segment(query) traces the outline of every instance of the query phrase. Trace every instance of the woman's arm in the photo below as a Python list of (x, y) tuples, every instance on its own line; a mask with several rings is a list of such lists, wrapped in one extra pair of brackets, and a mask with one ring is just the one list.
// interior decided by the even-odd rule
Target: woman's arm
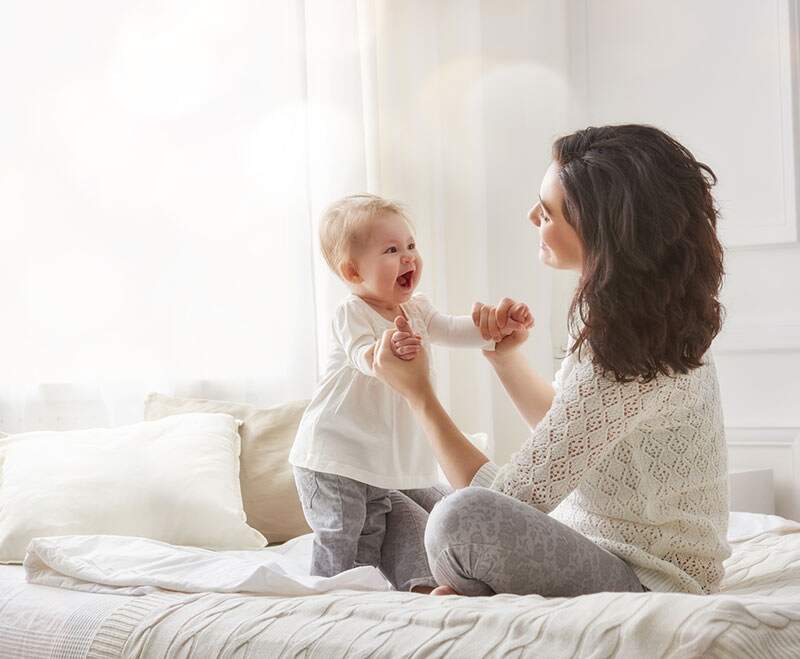
[(496, 307), (475, 303), (472, 314), (473, 322), (480, 330), (482, 337), (486, 339), (493, 339), (497, 342), (494, 352), (484, 351), (484, 354), (493, 367), (505, 389), (528, 426), (532, 429), (540, 422), (552, 405), (555, 393), (551, 384), (539, 376), (530, 366), (518, 348), (527, 338), (528, 330), (518, 329), (503, 338), (502, 329), (509, 323), (509, 313), (517, 303), (505, 297)]
[(483, 352), (493, 367), (500, 381), (520, 414), (532, 430), (540, 422), (550, 408), (554, 398), (555, 392), (551, 383), (539, 376), (530, 366), (522, 353), (516, 350), (507, 353)]
[(405, 361), (395, 356), (391, 350), (391, 337), (394, 330), (387, 330), (376, 347), (375, 352), (374, 371), (377, 377), (392, 387), (404, 396), (428, 438), (437, 459), (450, 484), (456, 489), (469, 485), (478, 469), (490, 460), (462, 434), (439, 402), (428, 376), (428, 362), (426, 352), (422, 351), (411, 361)]
[(429, 440), (438, 462), (451, 486), (456, 489), (468, 486), (477, 472), (489, 459), (464, 436), (441, 405), (434, 392), (431, 390), (409, 403), (420, 424)]

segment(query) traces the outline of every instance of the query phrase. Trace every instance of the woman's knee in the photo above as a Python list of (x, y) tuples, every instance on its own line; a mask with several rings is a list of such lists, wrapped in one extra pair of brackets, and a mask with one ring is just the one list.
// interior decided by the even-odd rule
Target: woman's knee
[(470, 486), (456, 490), (445, 497), (434, 506), (430, 514), (425, 532), (425, 545), (428, 555), (437, 555), (451, 544), (463, 542), (462, 531), (473, 526), (476, 516), (485, 515), (497, 493), (482, 487)]

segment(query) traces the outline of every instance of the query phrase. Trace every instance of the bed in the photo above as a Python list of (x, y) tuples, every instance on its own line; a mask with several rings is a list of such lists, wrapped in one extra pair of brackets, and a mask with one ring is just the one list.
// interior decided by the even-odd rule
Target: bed
[[(489, 598), (433, 597), (408, 593), (337, 591), (312, 596), (276, 597), (218, 593), (181, 593), (158, 591), (138, 596), (81, 592), (26, 583), (22, 565), (0, 565), (0, 655), (4, 658), (220, 657), (293, 656), (347, 657), (524, 657), (528, 656), (613, 657), (800, 657), (800, 524), (772, 515), (732, 512), (730, 538), (733, 548), (720, 594), (710, 596), (658, 593), (626, 594), (604, 593), (568, 599), (502, 595)], [(298, 560), (308, 560), (310, 535), (294, 541), (292, 551)]]
[[(250, 657), (800, 657), (800, 524), (787, 518), (797, 518), (800, 438), (790, 437), (774, 451), (752, 451), (752, 436), (729, 440), (730, 463), (739, 469), (757, 467), (769, 475), (759, 490), (754, 472), (730, 481), (739, 489), (737, 500), (755, 506), (750, 512), (731, 512), (729, 534), (732, 547), (720, 593), (710, 596), (663, 593), (603, 593), (572, 598), (500, 595), (490, 598), (434, 597), (393, 591), (375, 568), (361, 567), (327, 581), (307, 576), (311, 541), (286, 460), (305, 400), (264, 409), (230, 402), (150, 395), (145, 402), (145, 423), (116, 428), (0, 437), (0, 659), (151, 657), (155, 658)], [(277, 568), (264, 577), (263, 569), (231, 576), (245, 556), (274, 559)], [(152, 554), (151, 563), (141, 563), (148, 550), (140, 542), (175, 551), (182, 546), (189, 554)], [(126, 582), (119, 561), (127, 555), (141, 570)], [(170, 581), (176, 570), (197, 579)], [(193, 559), (214, 569), (189, 570)]]

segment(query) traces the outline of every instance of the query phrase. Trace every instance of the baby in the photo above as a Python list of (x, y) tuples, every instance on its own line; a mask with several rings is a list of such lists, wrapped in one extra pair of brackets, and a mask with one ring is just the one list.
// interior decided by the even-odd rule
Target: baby
[[(414, 292), (421, 278), (423, 261), (415, 242), (413, 227), (400, 206), (373, 195), (354, 195), (336, 202), (324, 214), (320, 228), (321, 250), (329, 266), (347, 284), (351, 292), (337, 308), (333, 322), (333, 344), (326, 371), (300, 423), (290, 457), (304, 514), (314, 533), (311, 575), (331, 576), (360, 565), (378, 566), (390, 504), (389, 491), (432, 487), (439, 481), (435, 456), (404, 399), (373, 376), (373, 348), (386, 329), (399, 328), (391, 345), (395, 356), (409, 360), (432, 343), (492, 350), (495, 345), (482, 339), (470, 316), (447, 316), (436, 311), (427, 298)], [(504, 333), (532, 325), (532, 317), (526, 305), (516, 305)]]

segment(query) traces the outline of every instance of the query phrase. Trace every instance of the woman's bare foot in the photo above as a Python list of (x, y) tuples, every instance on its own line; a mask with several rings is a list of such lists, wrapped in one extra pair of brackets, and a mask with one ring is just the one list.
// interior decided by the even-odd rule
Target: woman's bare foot
[(446, 585), (442, 585), (435, 588), (431, 591), (431, 595), (440, 596), (457, 595), (461, 595), (452, 588)]
[(422, 594), (430, 594), (434, 588), (429, 586), (419, 585), (420, 586), (415, 586), (411, 588), (411, 592)]

